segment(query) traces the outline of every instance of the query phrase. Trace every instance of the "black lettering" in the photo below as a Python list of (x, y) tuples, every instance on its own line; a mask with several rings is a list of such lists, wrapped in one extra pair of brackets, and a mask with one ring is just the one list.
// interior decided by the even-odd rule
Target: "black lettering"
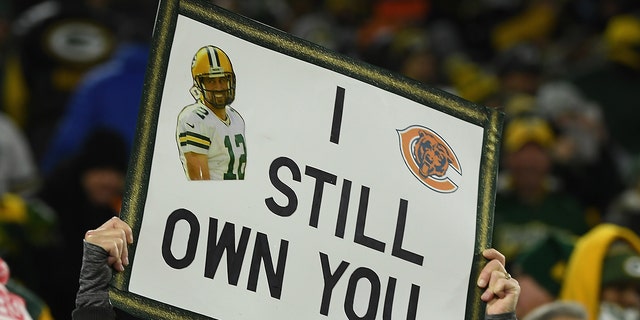
[(345, 228), (347, 217), (349, 201), (350, 199), (351, 181), (344, 179), (342, 189), (337, 220), (336, 225), (335, 236), (340, 238), (344, 238)]
[[(391, 320), (394, 301), (395, 292), (397, 279), (389, 276), (388, 284), (385, 296), (385, 301), (383, 309), (383, 320)], [(417, 309), (420, 287), (412, 283), (412, 286), (408, 306), (407, 315), (406, 320), (416, 320)]]
[(416, 319), (417, 311), (417, 304), (418, 306), (420, 288), (418, 285), (412, 284), (407, 314), (407, 320), (414, 320)]
[(422, 266), (423, 264), (423, 256), (417, 254), (404, 249), (402, 247), (406, 222), (407, 211), (408, 201), (404, 199), (401, 199), (400, 202), (397, 221), (393, 245), (391, 254), (406, 261)]
[(328, 256), (324, 253), (320, 252), (320, 257), (323, 274), (324, 284), (322, 299), (321, 301), (320, 314), (327, 316), (328, 314), (331, 299), (332, 295), (332, 291), (339, 280), (346, 270), (349, 265), (349, 263), (345, 261), (342, 261), (334, 273), (332, 275), (328, 260)]
[(310, 226), (317, 228), (318, 225), (319, 215), (321, 205), (324, 186), (325, 183), (329, 183), (335, 185), (337, 177), (332, 174), (310, 166), (306, 166), (305, 173), (307, 176), (314, 177), (316, 180), (312, 205), (311, 210), (309, 225)]
[(209, 232), (208, 237), (204, 276), (208, 278), (213, 279), (222, 258), (223, 253), (226, 251), (227, 259), (227, 269), (228, 283), (232, 285), (237, 285), (242, 265), (244, 258), (251, 229), (243, 226), (237, 250), (235, 248), (235, 225), (227, 222), (223, 228), (218, 243), (216, 240), (218, 220), (214, 218), (209, 218)]
[(333, 118), (330, 136), (330, 142), (337, 144), (339, 143), (339, 139), (342, 119), (343, 113), (345, 90), (344, 88), (337, 86), (336, 95), (334, 106)]
[[(177, 209), (170, 214), (167, 220), (163, 236), (162, 249), (162, 255), (165, 262), (171, 267), (175, 269), (182, 269), (190, 265), (194, 260), (197, 247), (197, 243), (200, 229), (200, 226), (196, 216), (193, 213), (186, 209)], [(171, 250), (172, 243), (176, 225), (179, 220), (185, 220), (189, 225), (190, 229), (185, 256), (180, 259), (176, 258)]]
[[(354, 271), (349, 280), (347, 291), (344, 303), (344, 310), (348, 319), (364, 319), (371, 320), (375, 319), (379, 302), (381, 286), (380, 281), (376, 273), (371, 269), (364, 267), (360, 267)], [(368, 306), (366, 313), (362, 316), (358, 316), (355, 311), (354, 308), (355, 295), (358, 282), (362, 279), (367, 279), (370, 283), (371, 289)]]
[(278, 176), (278, 170), (282, 167), (288, 167), (292, 175), (293, 180), (300, 182), (301, 180), (301, 173), (299, 168), (292, 159), (285, 157), (278, 157), (271, 164), (269, 172), (270, 180), (273, 186), (287, 197), (289, 201), (286, 206), (280, 206), (272, 197), (265, 199), (265, 202), (270, 211), (277, 215), (284, 217), (290, 216), (296, 211), (298, 203), (298, 199), (294, 191), (289, 186), (282, 182)]
[(397, 279), (392, 277), (389, 277), (388, 283), (385, 296), (385, 302), (383, 308), (383, 320), (391, 320), (392, 318), (393, 300), (394, 302), (395, 291)]
[(255, 245), (250, 270), (247, 289), (255, 292), (256, 291), (261, 262), (264, 262), (265, 270), (269, 287), (270, 293), (273, 298), (280, 299), (282, 289), (286, 260), (288, 249), (288, 241), (281, 239), (277, 267), (274, 271), (267, 235), (259, 232), (256, 235)]
[(365, 186), (362, 186), (360, 199), (356, 223), (356, 226), (354, 238), (354, 242), (355, 242), (370, 248), (384, 253), (385, 247), (385, 243), (365, 235), (364, 232), (366, 221), (368, 203), (369, 193), (369, 188)]

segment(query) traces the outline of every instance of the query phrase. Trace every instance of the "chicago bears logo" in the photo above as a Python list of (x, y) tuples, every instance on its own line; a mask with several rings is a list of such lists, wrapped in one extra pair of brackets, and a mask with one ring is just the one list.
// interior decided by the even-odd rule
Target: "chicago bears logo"
[(399, 138), (401, 152), (405, 163), (415, 177), (432, 190), (444, 193), (450, 193), (456, 191), (458, 187), (448, 176), (447, 177), (450, 167), (461, 176), (462, 172), (460, 164), (455, 154), (450, 146), (438, 134), (427, 128), (415, 125), (402, 130), (397, 130)]

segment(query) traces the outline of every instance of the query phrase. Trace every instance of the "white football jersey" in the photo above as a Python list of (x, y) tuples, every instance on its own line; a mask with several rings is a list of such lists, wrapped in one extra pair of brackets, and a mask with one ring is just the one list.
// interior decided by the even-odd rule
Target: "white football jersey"
[(230, 106), (225, 106), (228, 117), (228, 125), (219, 118), (200, 101), (183, 108), (178, 117), (176, 131), (176, 137), (182, 164), (188, 179), (186, 160), (184, 154), (188, 152), (207, 154), (210, 177), (213, 180), (244, 180), (247, 153), (245, 135), (245, 125), (244, 120), (238, 112)]

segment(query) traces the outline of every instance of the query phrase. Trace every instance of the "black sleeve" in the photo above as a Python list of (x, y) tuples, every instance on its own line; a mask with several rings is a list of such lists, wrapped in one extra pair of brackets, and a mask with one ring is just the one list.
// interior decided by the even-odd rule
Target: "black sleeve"
[(508, 312), (510, 313), (506, 313), (491, 315), (485, 315), (485, 320), (517, 320), (515, 312)]
[(107, 320), (115, 319), (116, 317), (109, 300), (108, 289), (109, 282), (112, 276), (111, 267), (107, 264), (108, 254), (103, 248), (85, 241), (82, 265), (79, 281), (79, 289), (76, 298), (76, 308), (73, 312), (72, 317), (73, 320), (82, 320), (86, 319), (95, 320)]
[(109, 307), (110, 308), (91, 306), (86, 306), (88, 307), (77, 308), (73, 311), (72, 316), (72, 320), (116, 320), (116, 315), (113, 309)]

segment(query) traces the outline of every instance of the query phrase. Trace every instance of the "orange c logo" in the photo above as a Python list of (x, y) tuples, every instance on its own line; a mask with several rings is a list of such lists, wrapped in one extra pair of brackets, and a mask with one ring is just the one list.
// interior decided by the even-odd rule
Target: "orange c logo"
[(447, 175), (448, 169), (451, 168), (461, 176), (462, 172), (461, 167), (455, 154), (446, 141), (433, 131), (425, 127), (415, 125), (402, 130), (396, 130), (399, 136), (401, 152), (405, 163), (415, 177), (432, 190), (444, 193), (450, 193), (456, 191), (458, 187)]

